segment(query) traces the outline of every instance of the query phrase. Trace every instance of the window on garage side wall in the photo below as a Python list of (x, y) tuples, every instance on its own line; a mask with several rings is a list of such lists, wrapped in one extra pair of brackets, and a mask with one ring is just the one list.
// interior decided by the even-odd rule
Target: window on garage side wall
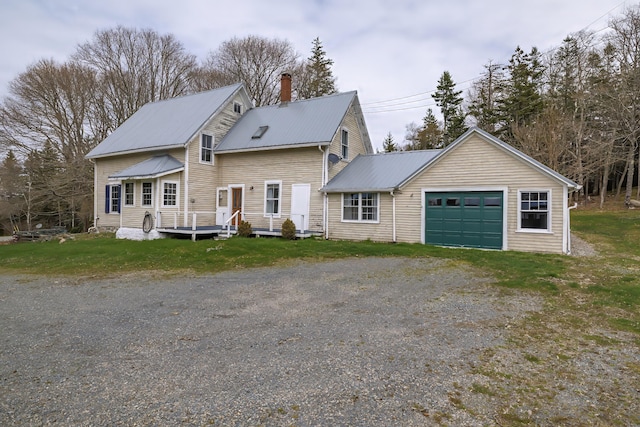
[(550, 214), (551, 192), (548, 190), (539, 190), (531, 191), (527, 190), (519, 192), (519, 204), (518, 229), (524, 231), (550, 231), (551, 227)]
[(372, 222), (378, 222), (379, 202), (379, 198), (377, 193), (343, 193), (343, 221)]

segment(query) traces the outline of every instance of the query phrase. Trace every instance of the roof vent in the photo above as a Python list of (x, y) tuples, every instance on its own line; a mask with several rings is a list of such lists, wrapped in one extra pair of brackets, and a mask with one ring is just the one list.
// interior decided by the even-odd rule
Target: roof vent
[(260, 126), (256, 132), (252, 135), (252, 139), (259, 139), (265, 134), (268, 129), (268, 126)]

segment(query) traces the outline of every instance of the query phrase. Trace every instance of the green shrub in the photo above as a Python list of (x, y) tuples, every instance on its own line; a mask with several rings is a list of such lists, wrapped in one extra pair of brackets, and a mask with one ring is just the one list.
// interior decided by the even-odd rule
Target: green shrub
[(291, 219), (286, 219), (283, 223), (281, 228), (282, 236), (284, 239), (293, 240), (296, 238), (296, 227), (294, 223)]
[(239, 225), (238, 227), (237, 234), (242, 237), (250, 237), (252, 233), (252, 226), (249, 222), (242, 220)]

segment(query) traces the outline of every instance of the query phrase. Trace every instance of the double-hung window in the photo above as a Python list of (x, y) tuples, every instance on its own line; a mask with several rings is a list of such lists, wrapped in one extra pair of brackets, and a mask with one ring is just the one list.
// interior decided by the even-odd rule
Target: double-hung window
[(379, 200), (378, 193), (345, 193), (343, 196), (343, 221), (375, 222), (379, 222)]
[(341, 133), (341, 158), (347, 160), (349, 157), (349, 134), (347, 130), (342, 128)]
[(165, 181), (163, 184), (163, 207), (173, 207), (177, 206), (178, 196), (178, 186), (177, 182)]
[(265, 216), (270, 216), (279, 217), (281, 213), (281, 193), (282, 181), (265, 181), (265, 200), (264, 204), (265, 208)]
[(142, 182), (142, 196), (141, 205), (147, 207), (148, 207), (152, 206), (153, 194), (153, 186), (152, 182)]
[(105, 213), (120, 213), (121, 203), (121, 185), (107, 185), (105, 188)]
[(519, 191), (519, 218), (518, 220), (519, 230), (528, 231), (550, 231), (551, 227), (550, 218), (550, 196), (551, 192), (547, 190), (543, 191)]
[(127, 182), (125, 183), (124, 184), (124, 205), (127, 206), (134, 206), (134, 183), (132, 182)]
[(212, 163), (213, 159), (213, 135), (202, 134), (201, 139), (201, 154), (200, 161), (203, 163)]

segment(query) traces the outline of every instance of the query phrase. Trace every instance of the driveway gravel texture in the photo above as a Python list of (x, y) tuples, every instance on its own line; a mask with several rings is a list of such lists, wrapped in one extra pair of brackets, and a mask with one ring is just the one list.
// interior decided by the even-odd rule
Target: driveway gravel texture
[[(599, 424), (591, 418), (579, 422), (592, 400), (570, 386), (563, 388), (562, 401), (548, 408), (510, 407), (489, 390), (501, 382), (509, 383), (509, 375), (495, 377), (479, 368), (497, 362), (518, 366), (511, 351), (496, 362), (517, 324), (541, 309), (544, 300), (535, 294), (502, 289), (491, 284), (492, 278), (448, 260), (392, 258), (356, 258), (325, 262), (293, 262), (281, 267), (244, 269), (212, 275), (166, 276), (147, 271), (109, 279), (0, 276), (0, 425), (139, 426), (187, 425), (246, 426), (334, 426), (513, 425), (503, 415), (507, 409), (538, 425), (555, 425), (561, 412), (566, 425)], [(580, 360), (589, 371), (597, 359)], [(631, 400), (623, 410), (637, 410)], [(606, 365), (594, 373), (607, 375)]]

